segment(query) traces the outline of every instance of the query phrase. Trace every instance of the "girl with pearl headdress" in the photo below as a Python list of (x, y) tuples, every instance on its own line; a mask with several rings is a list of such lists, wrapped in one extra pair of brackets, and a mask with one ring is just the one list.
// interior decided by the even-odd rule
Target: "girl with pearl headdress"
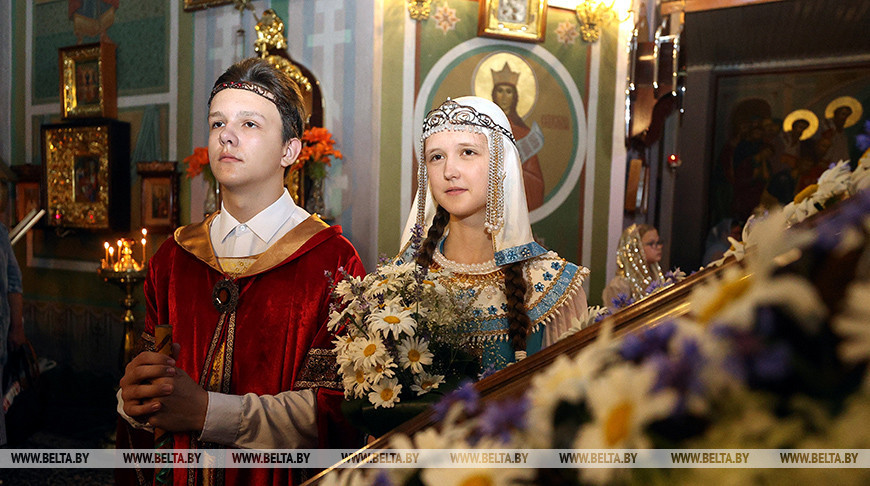
[(620, 238), (617, 253), (617, 269), (615, 277), (609, 282), (602, 294), (604, 304), (614, 311), (642, 298), (648, 294), (650, 285), (656, 282), (663, 283), (665, 279), (660, 266), (663, 244), (655, 227), (645, 224), (637, 225), (633, 224), (624, 230)]
[[(424, 121), (418, 165), (418, 185), (415, 203), (405, 227), (399, 262), (414, 260), (423, 267), (439, 270), (439, 282), (451, 293), (472, 296), (475, 316), (472, 322), (457, 323), (457, 331), (483, 344), (482, 367), (500, 369), (552, 343), (577, 320), (584, 321), (587, 314), (586, 296), (581, 286), (589, 271), (565, 260), (534, 241), (530, 225), (518, 150), (506, 115), (495, 103), (482, 98), (469, 96), (446, 101), (427, 115)], [(415, 244), (414, 233), (426, 235), (421, 243)]]

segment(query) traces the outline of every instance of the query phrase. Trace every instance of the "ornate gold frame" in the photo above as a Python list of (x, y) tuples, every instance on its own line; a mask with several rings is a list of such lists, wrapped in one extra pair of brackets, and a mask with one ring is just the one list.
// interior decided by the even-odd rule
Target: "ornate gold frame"
[(14, 220), (16, 224), (21, 221), (33, 209), (41, 209), (43, 204), (41, 181), (41, 166), (34, 164), (19, 164), (11, 167), (17, 178), (15, 185), (15, 216)]
[(42, 131), (44, 178), (44, 194), (49, 225), (58, 227), (125, 230), (129, 228), (130, 217), (129, 162), (129, 124), (110, 120), (102, 123), (68, 123), (43, 126)]
[(212, 7), (233, 3), (233, 0), (183, 0), (183, 9), (188, 12), (193, 11), (205, 9)]
[[(547, 0), (481, 0), (479, 4), (478, 35), (527, 42), (544, 42), (546, 26)], [(501, 8), (507, 8), (511, 2), (518, 7), (525, 8), (524, 14), (521, 9), (516, 17), (511, 12)]]
[(100, 42), (91, 44), (72, 46), (59, 49), (61, 115), (65, 118), (88, 117), (100, 117), (113, 118), (117, 116), (117, 107), (115, 45), (109, 42)]

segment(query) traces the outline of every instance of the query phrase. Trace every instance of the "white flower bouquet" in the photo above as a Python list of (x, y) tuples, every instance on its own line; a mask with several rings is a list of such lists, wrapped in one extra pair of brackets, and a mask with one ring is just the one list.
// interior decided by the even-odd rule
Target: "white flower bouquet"
[[(331, 332), (343, 330), (335, 341), (339, 371), (347, 400), (344, 411), (351, 421), (364, 428), (388, 430), (420, 412), (434, 400), (423, 397), (435, 391), (449, 391), (463, 378), (478, 375), (479, 353), (455, 331), (455, 324), (473, 319), (470, 299), (450, 295), (438, 282), (438, 272), (430, 273), (413, 263), (389, 262), (378, 266), (377, 270), (363, 278), (346, 276), (334, 288), (335, 301), (329, 324)], [(394, 413), (376, 413), (375, 409), (397, 409)]]

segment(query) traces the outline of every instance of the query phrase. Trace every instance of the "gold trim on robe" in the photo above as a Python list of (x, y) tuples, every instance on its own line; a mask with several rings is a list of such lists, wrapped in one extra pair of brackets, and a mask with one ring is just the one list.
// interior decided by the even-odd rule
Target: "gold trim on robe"
[[(244, 274), (238, 275), (238, 277), (248, 277), (270, 269), (283, 262), (288, 256), (293, 254), (319, 232), (331, 227), (315, 215), (311, 215), (270, 246)], [(210, 235), (210, 225), (217, 213), (214, 213), (205, 219), (202, 223), (189, 225), (178, 228), (174, 234), (175, 241), (184, 249), (194, 256), (222, 274), (226, 273), (221, 267), (213, 250)]]

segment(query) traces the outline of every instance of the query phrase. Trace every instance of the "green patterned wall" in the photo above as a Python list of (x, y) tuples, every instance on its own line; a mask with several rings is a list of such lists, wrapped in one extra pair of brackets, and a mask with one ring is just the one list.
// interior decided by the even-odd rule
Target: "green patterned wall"
[[(118, 96), (126, 96), (164, 92), (168, 91), (169, 31), (169, 16), (167, 0), (138, 0), (123, 2), (115, 13), (115, 19), (106, 34), (118, 46), (116, 53)], [(73, 32), (73, 23), (68, 17), (68, 3), (63, 0), (33, 5), (33, 100), (35, 104), (58, 101), (59, 92), (58, 49), (77, 44), (77, 39)], [(84, 37), (81, 42), (88, 43), (100, 41), (98, 37)]]

